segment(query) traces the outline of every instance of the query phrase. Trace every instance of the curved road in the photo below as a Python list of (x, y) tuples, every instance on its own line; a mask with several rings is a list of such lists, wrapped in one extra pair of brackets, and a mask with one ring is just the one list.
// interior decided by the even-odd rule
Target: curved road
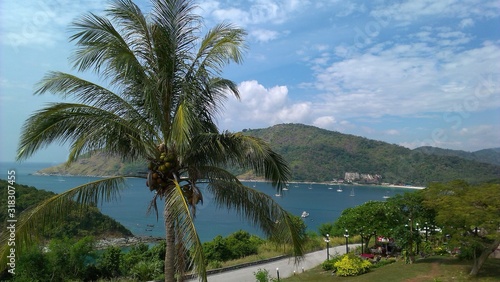
[[(291, 276), (295, 273), (299, 273), (306, 270), (316, 267), (326, 260), (327, 253), (325, 248), (324, 250), (309, 253), (308, 252), (298, 264), (295, 264), (294, 258), (287, 258), (267, 263), (250, 266), (234, 270), (227, 271), (210, 275), (208, 277), (208, 282), (254, 282), (256, 281), (254, 273), (261, 269), (267, 269), (269, 272), (271, 277), (277, 278), (277, 269), (278, 269), (280, 278), (283, 278)], [(330, 256), (342, 255), (346, 252), (345, 245), (340, 245), (342, 246), (330, 247), (329, 250)], [(350, 244), (348, 248), (352, 248), (361, 245), (359, 244)], [(198, 281), (198, 279), (192, 279), (186, 281)]]

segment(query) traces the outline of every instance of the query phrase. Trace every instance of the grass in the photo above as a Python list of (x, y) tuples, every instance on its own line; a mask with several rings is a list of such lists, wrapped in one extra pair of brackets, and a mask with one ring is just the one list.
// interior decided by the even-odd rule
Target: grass
[[(215, 268), (224, 267), (228, 267), (241, 264), (259, 261), (276, 257), (287, 254), (292, 255), (292, 250), (290, 246), (279, 246), (270, 242), (266, 242), (259, 246), (258, 250), (258, 254), (248, 256), (238, 259), (222, 262), (220, 266), (216, 267)], [(318, 236), (310, 236), (305, 245), (304, 246), (305, 253), (325, 249), (326, 247), (323, 237)], [(346, 239), (342, 238), (331, 237), (331, 246), (339, 245), (343, 245)], [(354, 236), (352, 243), (360, 242), (359, 236)], [(214, 268), (209, 265), (208, 269), (212, 269)]]
[(365, 282), (382, 281), (386, 282), (397, 281), (413, 282), (436, 281), (482, 281), (480, 282), (500, 281), (500, 259), (489, 259), (482, 268), (478, 276), (474, 278), (468, 277), (472, 262), (468, 261), (459, 261), (456, 257), (440, 256), (437, 256), (419, 260), (413, 264), (406, 264), (402, 261), (398, 261), (394, 263), (378, 268), (370, 270), (370, 272), (356, 277), (341, 277), (333, 276), (330, 271), (323, 271), (320, 266), (312, 269), (300, 274), (280, 280), (284, 282), (309, 281), (340, 281), (344, 282), (355, 281)]

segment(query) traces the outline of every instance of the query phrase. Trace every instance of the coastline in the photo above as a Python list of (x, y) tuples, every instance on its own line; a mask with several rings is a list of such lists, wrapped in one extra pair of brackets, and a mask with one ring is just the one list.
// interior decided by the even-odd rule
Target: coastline
[[(369, 184), (349, 183), (351, 184), (332, 182), (322, 182), (306, 181), (302, 182), (296, 181), (290, 181), (289, 184), (312, 184), (329, 185), (333, 185), (354, 186), (361, 185), (378, 187), (387, 188), (395, 188), (412, 189), (421, 190), (427, 188), (422, 186), (402, 185), (397, 185), (385, 183), (385, 184)], [(71, 174), (51, 173), (45, 173), (38, 171), (31, 175), (42, 176), (48, 176), (71, 177), (87, 177), (106, 178), (113, 177), (113, 175), (75, 175)], [(239, 181), (244, 182), (260, 182), (258, 183), (271, 182), (266, 180), (258, 179), (239, 179)], [(138, 178), (135, 176), (123, 176), (125, 177)]]
[(97, 249), (104, 249), (111, 246), (118, 247), (127, 247), (136, 245), (141, 243), (148, 244), (160, 242), (165, 239), (160, 237), (146, 236), (132, 236), (128, 237), (122, 237), (116, 238), (110, 237), (97, 240), (95, 245)]

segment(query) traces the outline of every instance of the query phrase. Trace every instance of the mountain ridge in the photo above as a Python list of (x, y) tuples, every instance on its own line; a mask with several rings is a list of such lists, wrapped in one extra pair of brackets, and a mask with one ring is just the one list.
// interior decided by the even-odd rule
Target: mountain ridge
[[(431, 182), (437, 181), (441, 182), (456, 179), (462, 179), (472, 182), (486, 181), (500, 178), (500, 166), (498, 165), (470, 160), (454, 155), (446, 156), (413, 150), (397, 145), (353, 135), (323, 129), (312, 126), (300, 124), (281, 124), (262, 129), (244, 129), (241, 134), (257, 137), (267, 141), (273, 149), (284, 157), (291, 167), (293, 181), (306, 181), (323, 182), (335, 179), (343, 179), (346, 173), (353, 173), (379, 175), (378, 183), (404, 184), (423, 186)], [(118, 174), (129, 175), (136, 174), (146, 168), (146, 162), (123, 163), (118, 158), (99, 153), (79, 160), (68, 168), (61, 165), (40, 171), (40, 173), (52, 174), (91, 175), (114, 175)], [(237, 175), (245, 175), (245, 179), (250, 174), (245, 171), (237, 171)], [(102, 164), (103, 158), (107, 164), (106, 170)]]

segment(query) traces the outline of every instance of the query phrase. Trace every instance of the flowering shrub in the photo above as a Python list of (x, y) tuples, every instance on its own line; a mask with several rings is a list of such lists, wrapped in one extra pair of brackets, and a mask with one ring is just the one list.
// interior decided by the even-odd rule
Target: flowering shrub
[(333, 264), (336, 269), (337, 269), (336, 274), (339, 276), (354, 276), (362, 274), (368, 272), (372, 264), (367, 260), (358, 257), (353, 254), (348, 254), (343, 256), (340, 260)]
[(448, 253), (447, 249), (445, 247), (441, 246), (440, 246), (438, 247), (437, 247), (433, 250), (435, 255), (447, 255)]

